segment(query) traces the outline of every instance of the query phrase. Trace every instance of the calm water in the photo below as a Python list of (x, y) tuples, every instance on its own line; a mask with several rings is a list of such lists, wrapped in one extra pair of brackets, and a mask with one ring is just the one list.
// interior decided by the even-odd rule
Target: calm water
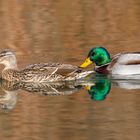
[[(26, 139), (33, 140), (88, 140), (92, 139), (101, 140), (138, 140), (140, 136), (140, 80), (111, 80), (105, 77), (102, 79), (98, 79), (94, 76), (86, 83), (90, 82), (90, 86), (79, 86), (77, 82), (75, 85), (50, 85), (21, 85), (12, 83), (0, 82), (0, 137), (3, 140), (11, 139), (12, 140)], [(75, 65), (79, 65), (86, 56), (90, 48), (97, 44), (101, 44), (107, 48), (111, 54), (115, 54), (119, 52), (140, 51), (140, 31), (140, 22), (140, 0), (119, 0), (115, 1), (107, 0), (102, 1), (96, 0), (88, 0), (84, 1), (74, 0), (69, 1), (45, 0), (36, 1), (32, 0), (26, 0), (22, 1), (14, 0), (12, 2), (9, 0), (0, 0), (0, 43), (1, 41), (0, 49), (10, 48), (16, 52), (17, 57), (17, 61), (19, 68), (24, 68), (27, 64), (43, 62), (58, 62), (69, 63)], [(51, 96), (46, 94), (53, 94)]]

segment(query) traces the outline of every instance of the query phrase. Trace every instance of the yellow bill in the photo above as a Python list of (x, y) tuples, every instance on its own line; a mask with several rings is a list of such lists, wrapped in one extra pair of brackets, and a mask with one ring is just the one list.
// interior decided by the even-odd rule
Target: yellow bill
[(89, 56), (84, 62), (84, 63), (80, 65), (81, 68), (85, 68), (89, 65), (93, 63), (90, 59)]
[(86, 86), (86, 90), (90, 90), (91, 88), (91, 86)]

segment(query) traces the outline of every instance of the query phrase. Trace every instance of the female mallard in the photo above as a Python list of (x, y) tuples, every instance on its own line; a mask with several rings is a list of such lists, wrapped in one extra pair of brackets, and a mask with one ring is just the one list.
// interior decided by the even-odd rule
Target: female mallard
[(5, 66), (5, 67), (2, 72), (2, 79), (8, 80), (8, 81), (33, 82), (52, 82), (59, 81), (74, 80), (82, 78), (88, 75), (94, 71), (83, 71), (81, 70), (76, 66), (71, 65), (67, 64), (51, 63), (47, 63), (33, 64), (28, 66), (24, 69), (22, 70), (18, 70), (16, 60), (15, 54), (11, 51), (9, 50), (5, 50), (1, 52), (0, 53), (0, 64), (4, 64)]
[(96, 47), (91, 49), (86, 60), (85, 61), (80, 67), (83, 68), (87, 67), (89, 65), (94, 62), (95, 62), (96, 66), (95, 67), (95, 71), (101, 73), (107, 74), (122, 75), (129, 75), (140, 74), (140, 52), (124, 53), (120, 53), (116, 55), (111, 59), (110, 55), (106, 49), (102, 47), (98, 46)]

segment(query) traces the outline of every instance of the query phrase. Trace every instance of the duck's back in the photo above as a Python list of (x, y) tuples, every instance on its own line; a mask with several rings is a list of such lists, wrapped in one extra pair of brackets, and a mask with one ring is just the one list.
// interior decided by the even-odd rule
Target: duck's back
[(67, 77), (67, 76), (73, 72), (77, 71), (78, 67), (76, 66), (71, 65), (67, 64), (51, 63), (42, 63), (38, 64), (33, 64), (28, 66), (24, 69), (21, 71), (22, 77), (21, 81), (25, 80), (27, 82), (37, 82), (58, 81), (65, 80), (63, 79)]
[(137, 53), (125, 53), (117, 55), (113, 58), (111, 63), (109, 67), (107, 68), (111, 69), (112, 73), (111, 71), (112, 74), (127, 75), (140, 74), (140, 52), (135, 52)]

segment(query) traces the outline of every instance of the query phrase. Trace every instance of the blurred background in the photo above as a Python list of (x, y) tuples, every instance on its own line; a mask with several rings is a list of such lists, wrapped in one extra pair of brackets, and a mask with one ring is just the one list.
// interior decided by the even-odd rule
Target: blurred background
[[(8, 48), (16, 52), (18, 64), (19, 68), (24, 68), (27, 64), (43, 62), (59, 62), (79, 65), (85, 58), (89, 50), (97, 44), (106, 47), (112, 55), (121, 52), (140, 51), (140, 0), (0, 0), (0, 50)], [(20, 91), (16, 107), (12, 110), (8, 111), (0, 111), (0, 136), (2, 140), (7, 140), (7, 138), (14, 140), (24, 139), (31, 140), (41, 140), (45, 139), (62, 140), (79, 140), (95, 139), (104, 140), (114, 139), (127, 140), (138, 140), (140, 137), (140, 121), (139, 116), (140, 104), (139, 90), (128, 91), (124, 89), (113, 88), (105, 101), (101, 102), (96, 102), (91, 100), (86, 90), (83, 90), (75, 94), (68, 96), (50, 97), (31, 94), (25, 91)]]
[(82, 62), (89, 50), (91, 48), (98, 44), (102, 45), (108, 49), (110, 53), (114, 54), (120, 52), (136, 51), (140, 51), (140, 46), (139, 48), (140, 40), (139, 38), (140, 34), (140, 12), (139, 8), (140, 2), (139, 0), (120, 0), (116, 1), (108, 0), (101, 1), (95, 0), (76, 0), (72, 1), (64, 0), (26, 0), (22, 1), (18, 0), (0, 0), (0, 49), (9, 48), (16, 51), (17, 55), (22, 55), (22, 61), (19, 57), (18, 60), (19, 64), (23, 64), (26, 59), (30, 63), (53, 61), (66, 62), (76, 64)]

